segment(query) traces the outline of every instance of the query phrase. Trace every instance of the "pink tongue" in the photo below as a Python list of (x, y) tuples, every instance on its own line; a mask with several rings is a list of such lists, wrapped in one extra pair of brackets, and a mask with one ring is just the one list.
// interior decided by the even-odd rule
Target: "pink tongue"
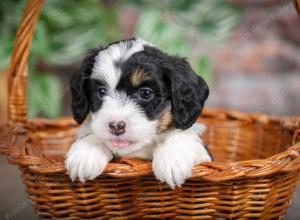
[(115, 147), (119, 148), (123, 148), (127, 147), (130, 143), (130, 141), (124, 140), (112, 140), (112, 145)]

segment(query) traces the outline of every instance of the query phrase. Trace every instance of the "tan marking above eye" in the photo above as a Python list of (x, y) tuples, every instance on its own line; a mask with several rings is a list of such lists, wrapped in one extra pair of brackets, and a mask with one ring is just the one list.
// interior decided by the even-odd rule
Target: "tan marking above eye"
[(159, 130), (161, 133), (166, 131), (170, 129), (171, 127), (172, 129), (172, 116), (170, 107), (168, 107), (168, 108), (164, 113), (158, 120), (159, 128)]
[(133, 86), (138, 86), (142, 84), (142, 82), (147, 81), (152, 79), (149, 73), (145, 72), (144, 70), (138, 69), (132, 74), (131, 78), (131, 82)]

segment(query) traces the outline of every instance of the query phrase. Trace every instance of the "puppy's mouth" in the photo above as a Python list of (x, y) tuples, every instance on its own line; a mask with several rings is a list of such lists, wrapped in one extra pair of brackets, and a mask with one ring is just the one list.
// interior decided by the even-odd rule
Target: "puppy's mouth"
[(113, 147), (120, 149), (124, 149), (135, 143), (136, 142), (126, 139), (116, 138), (118, 139), (111, 139), (110, 142)]

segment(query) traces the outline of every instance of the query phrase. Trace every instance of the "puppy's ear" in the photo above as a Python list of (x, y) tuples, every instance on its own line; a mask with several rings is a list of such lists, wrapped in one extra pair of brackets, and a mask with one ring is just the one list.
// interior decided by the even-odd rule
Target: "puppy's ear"
[(192, 126), (195, 122), (202, 112), (205, 102), (209, 94), (209, 89), (207, 84), (202, 77), (198, 76), (192, 69), (188, 62), (185, 59), (177, 57), (170, 57), (170, 61), (167, 75), (168, 73), (169, 82), (171, 85), (172, 114), (173, 118), (174, 126), (180, 129), (186, 129)]
[(73, 75), (70, 81), (70, 86), (72, 97), (72, 105), (71, 105), (73, 116), (75, 120), (78, 124), (80, 124), (84, 121), (87, 116), (89, 112), (89, 105), (87, 95), (87, 91), (86, 86), (88, 78), (91, 76), (94, 64), (94, 60), (96, 55), (98, 54), (99, 50), (94, 50), (87, 55), (83, 62), (79, 73)]
[(83, 77), (85, 77), (81, 74), (76, 74), (74, 75), (73, 75), (70, 82), (70, 86), (72, 95), (72, 105), (71, 105), (73, 116), (75, 120), (78, 124), (80, 124), (84, 121), (88, 114), (89, 110), (89, 108), (87, 98), (84, 89), (84, 81)]

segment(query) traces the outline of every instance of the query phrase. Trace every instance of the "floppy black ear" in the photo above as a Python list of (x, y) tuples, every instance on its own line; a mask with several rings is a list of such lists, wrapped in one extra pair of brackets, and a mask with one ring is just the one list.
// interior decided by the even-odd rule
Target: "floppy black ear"
[(185, 59), (177, 57), (171, 57), (171, 67), (169, 68), (168, 77), (170, 81), (172, 93), (171, 92), (172, 106), (172, 111), (174, 126), (180, 129), (186, 129), (192, 126), (195, 122), (202, 112), (205, 102), (209, 94), (209, 89), (207, 84), (202, 77), (198, 76), (192, 69), (188, 62)]
[(72, 105), (71, 105), (73, 116), (75, 120), (78, 124), (80, 124), (84, 121), (88, 114), (89, 110), (89, 108), (87, 98), (84, 89), (84, 84), (83, 75), (81, 74), (77, 74), (73, 75), (70, 82), (70, 86), (72, 95)]
[(87, 91), (86, 87), (87, 81), (91, 74), (93, 69), (95, 56), (98, 54), (99, 50), (95, 50), (88, 54), (88, 55), (84, 60), (82, 64), (81, 69), (79, 73), (73, 75), (70, 81), (70, 86), (72, 97), (72, 105), (71, 105), (73, 116), (76, 122), (80, 124), (85, 120), (89, 112), (89, 105), (87, 95)]

